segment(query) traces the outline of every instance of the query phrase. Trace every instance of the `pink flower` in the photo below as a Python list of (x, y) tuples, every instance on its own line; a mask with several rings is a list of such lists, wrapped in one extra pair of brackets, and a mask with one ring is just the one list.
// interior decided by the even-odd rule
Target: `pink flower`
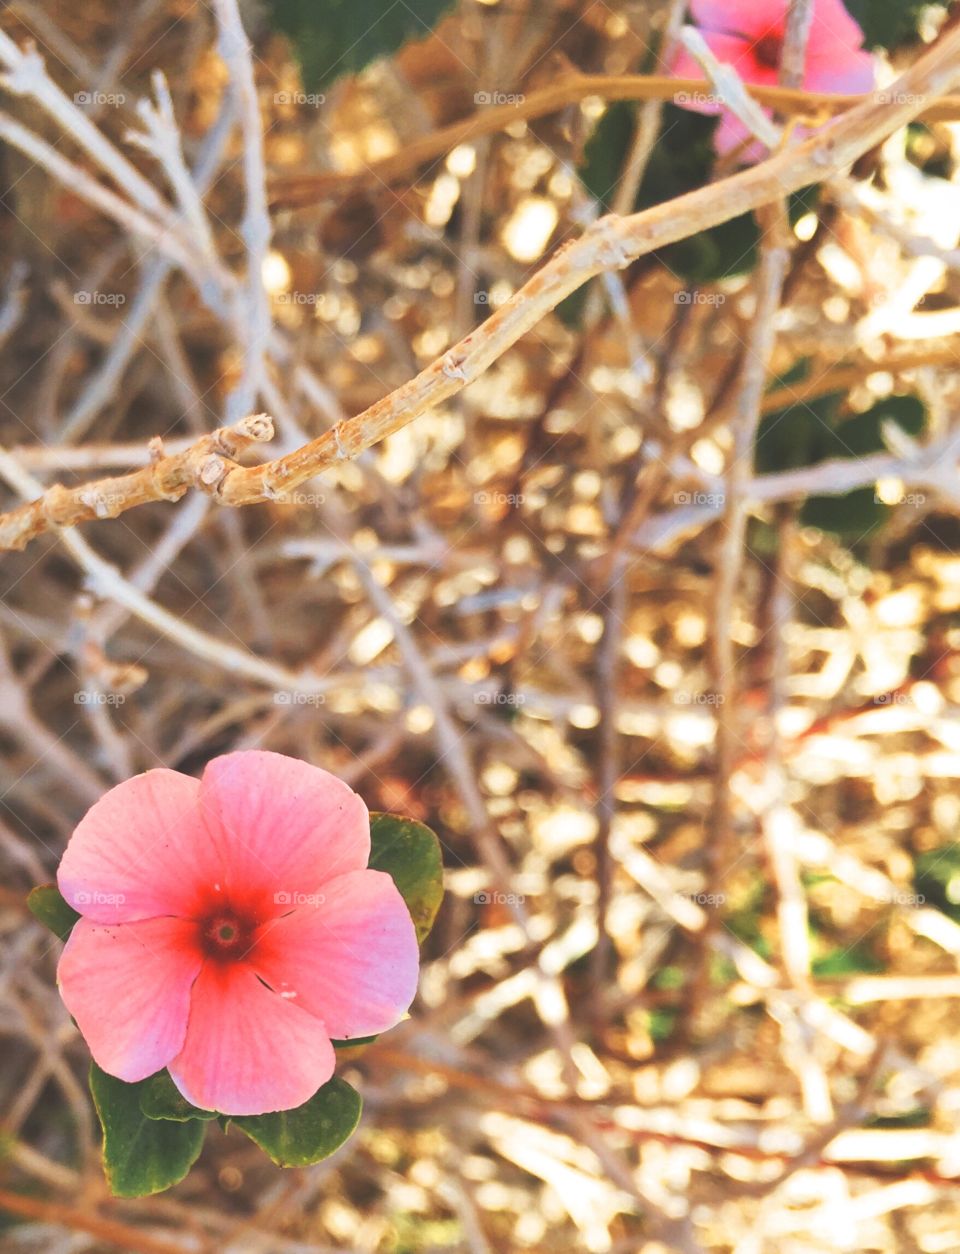
[(61, 994), (100, 1068), (121, 1080), (136, 1082), (166, 1067), (184, 1098), (202, 1108), (237, 1116), (296, 1108), (308, 1099), (334, 1072), (334, 1040), (376, 1034), (398, 1023), (416, 993), (419, 955), (412, 917), (389, 875), (367, 868), (370, 849), (369, 816), (364, 803), (347, 785), (323, 770), (277, 753), (246, 750), (215, 758), (199, 781), (169, 769), (150, 770), (111, 789), (84, 816), (69, 841), (57, 875), (61, 894), (80, 914), (57, 969)]
[[(777, 85), (789, 0), (691, 0), (690, 11), (695, 23), (717, 59), (733, 66), (744, 82), (761, 85)], [(807, 48), (803, 88), (814, 92), (865, 93), (874, 86), (874, 66), (870, 53), (862, 49), (862, 31), (840, 0), (814, 0), (814, 13)], [(686, 102), (684, 106), (703, 113), (724, 113), (715, 137), (715, 149), (722, 155), (740, 147), (748, 137), (748, 131), (731, 113), (712, 103)], [(677, 77), (703, 78), (703, 70), (690, 54), (683, 50), (671, 69)], [(766, 150), (756, 141), (742, 150), (741, 161), (760, 160)]]

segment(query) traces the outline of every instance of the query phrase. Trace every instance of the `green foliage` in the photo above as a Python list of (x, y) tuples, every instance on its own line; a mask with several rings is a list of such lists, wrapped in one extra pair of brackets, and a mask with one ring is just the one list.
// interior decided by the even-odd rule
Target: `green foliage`
[(920, 854), (915, 860), (914, 883), (917, 894), (923, 897), (925, 904), (935, 907), (956, 922), (960, 923), (960, 845), (952, 842)]
[(849, 946), (836, 947), (811, 962), (811, 971), (816, 978), (839, 978), (861, 974), (873, 974), (882, 972), (884, 967), (865, 943), (856, 943)]
[(76, 922), (81, 916), (64, 899), (55, 884), (47, 884), (33, 888), (27, 897), (27, 906), (36, 919), (62, 940), (66, 941)]
[[(840, 412), (844, 395), (835, 393), (772, 412), (760, 423), (755, 450), (756, 473), (765, 474), (811, 466), (829, 459), (857, 458), (884, 451), (882, 431), (884, 422), (895, 422), (908, 436), (919, 437), (925, 428), (926, 412), (922, 402), (915, 395), (890, 396), (862, 413), (845, 417)], [(838, 495), (810, 497), (801, 508), (800, 523), (828, 531), (853, 544), (872, 535), (887, 519), (892, 508), (876, 500), (873, 486)], [(797, 382), (807, 373), (805, 367), (782, 382)]]
[(845, 6), (858, 22), (864, 33), (864, 45), (870, 48), (880, 47), (890, 49), (917, 38), (918, 28), (923, 10), (929, 6), (929, 0), (844, 0)]
[(165, 1069), (144, 1080), (140, 1086), (139, 1099), (141, 1110), (148, 1119), (184, 1122), (195, 1119), (209, 1121), (217, 1117), (215, 1112), (203, 1110), (194, 1106), (183, 1097)]
[[(667, 104), (658, 141), (654, 148), (633, 207), (637, 212), (710, 183), (715, 160), (712, 137), (719, 119)], [(657, 255), (677, 276), (689, 285), (706, 285), (750, 272), (756, 264), (759, 229), (754, 215), (745, 214), (664, 249)], [(604, 112), (584, 150), (584, 159), (578, 172), (585, 187), (605, 212), (609, 210), (628, 152), (634, 130), (637, 106), (632, 102), (615, 102)], [(818, 189), (805, 188), (788, 198), (791, 223), (816, 206)]]
[(294, 1110), (251, 1116), (236, 1117), (231, 1121), (264, 1150), (278, 1166), (305, 1166), (322, 1160), (334, 1152), (352, 1135), (358, 1124), (362, 1108), (362, 1098), (347, 1082), (335, 1076), (307, 1102)]
[(422, 944), (432, 927), (443, 896), (442, 861), (439, 841), (430, 828), (412, 819), (385, 813), (372, 813), (371, 818), (371, 850), (368, 867), (389, 873), (407, 905), (416, 928), (418, 941)]
[(647, 1023), (650, 1036), (654, 1042), (661, 1042), (669, 1039), (676, 1027), (680, 1012), (671, 1008), (656, 1008), (647, 1012)]
[(124, 1197), (142, 1197), (167, 1189), (184, 1178), (201, 1151), (205, 1133), (205, 1124), (196, 1118), (183, 1122), (146, 1117), (141, 1107), (141, 1095), (149, 1080), (129, 1084), (108, 1075), (92, 1062), (90, 1073), (90, 1087), (103, 1131), (103, 1165), (112, 1194)]
[(455, 0), (419, 0), (415, 3), (385, 3), (381, 0), (324, 0), (268, 0), (266, 10), (274, 26), (288, 36), (301, 67), (304, 86), (309, 92), (324, 88), (341, 76), (357, 73), (378, 58), (395, 53), (404, 43), (427, 36), (446, 11), (452, 9)]

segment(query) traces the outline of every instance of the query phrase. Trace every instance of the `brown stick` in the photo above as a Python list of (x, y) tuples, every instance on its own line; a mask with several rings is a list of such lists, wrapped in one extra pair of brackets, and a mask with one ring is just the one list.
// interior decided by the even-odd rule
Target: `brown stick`
[(183, 1246), (179, 1237), (168, 1240), (153, 1236), (137, 1228), (117, 1221), (99, 1217), (88, 1210), (26, 1196), (0, 1188), (0, 1211), (45, 1223), (58, 1225), (71, 1231), (87, 1233), (101, 1241), (108, 1242), (125, 1251), (137, 1254), (181, 1254)]
[(133, 473), (71, 489), (53, 487), (38, 500), (0, 517), (0, 550), (20, 547), (52, 526), (68, 526), (98, 517), (113, 516), (144, 502), (179, 497), (191, 484), (207, 488), (224, 504), (241, 505), (277, 498), (330, 466), (352, 458), (458, 392), (477, 377), (572, 292), (600, 272), (624, 268), (639, 257), (755, 209), (843, 169), (923, 111), (926, 102), (941, 96), (960, 80), (960, 29), (949, 30), (886, 94), (887, 104), (871, 97), (797, 147), (777, 153), (756, 166), (627, 218), (609, 215), (596, 221), (578, 240), (561, 248), (509, 301), (432, 365), (366, 410), (284, 457), (248, 469), (216, 454), (216, 433), (180, 455)]

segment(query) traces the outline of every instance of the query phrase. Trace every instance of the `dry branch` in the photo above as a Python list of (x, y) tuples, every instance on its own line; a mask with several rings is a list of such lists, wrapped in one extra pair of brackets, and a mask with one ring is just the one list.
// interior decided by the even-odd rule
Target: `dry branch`
[[(388, 185), (463, 144), (500, 131), (520, 121), (543, 117), (594, 96), (609, 101), (666, 101), (705, 90), (705, 80), (636, 75), (613, 76), (573, 74), (523, 97), (514, 103), (484, 107), (463, 119), (428, 134), (354, 173), (319, 173), (283, 176), (271, 183), (271, 204), (276, 208), (307, 207), (330, 195), (341, 196), (360, 188)], [(749, 84), (747, 90), (758, 103), (785, 116), (822, 116), (843, 113), (858, 105), (876, 100), (873, 96), (810, 92), (791, 88)], [(943, 96), (918, 112), (927, 121), (956, 120), (960, 114), (960, 97)], [(895, 88), (891, 87), (880, 93), (881, 102), (889, 99)]]
[(571, 293), (597, 274), (624, 268), (639, 257), (720, 224), (842, 170), (889, 135), (924, 112), (926, 106), (960, 81), (960, 29), (949, 31), (879, 99), (869, 97), (802, 144), (723, 180), (626, 218), (608, 215), (591, 225), (578, 240), (561, 248), (507, 303), (428, 368), (360, 414), (345, 421), (290, 454), (255, 467), (243, 468), (219, 447), (222, 434), (204, 438), (183, 453), (133, 473), (74, 488), (52, 487), (38, 500), (0, 517), (0, 549), (19, 548), (52, 526), (66, 526), (100, 517), (112, 517), (147, 501), (179, 498), (191, 485), (207, 489), (223, 504), (244, 505), (277, 498), (330, 466), (352, 458), (463, 389)]

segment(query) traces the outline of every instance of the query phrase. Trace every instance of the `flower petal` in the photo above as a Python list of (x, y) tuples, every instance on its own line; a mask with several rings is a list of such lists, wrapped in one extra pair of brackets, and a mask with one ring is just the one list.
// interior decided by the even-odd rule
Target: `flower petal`
[(197, 803), (200, 789), (199, 781), (170, 769), (154, 769), (126, 780), (108, 791), (82, 818), (70, 838), (56, 877), (63, 897), (83, 915), (98, 922), (113, 924), (166, 915), (191, 916), (202, 893), (219, 874), (215, 848), (200, 819)]
[(332, 1038), (345, 1039), (382, 1032), (398, 1023), (416, 995), (419, 963), (419, 953), (415, 930), (407, 907), (389, 875), (371, 869), (345, 874), (323, 886), (324, 901), (313, 909), (299, 909), (262, 927), (250, 961), (264, 979), (283, 996), (296, 997), (296, 1004), (322, 1019)]
[(873, 56), (865, 50), (855, 51), (844, 51), (840, 57), (824, 54), (811, 54), (808, 62), (804, 85), (807, 90), (822, 92), (866, 93), (871, 91), (875, 84), (875, 64)]
[(856, 52), (863, 45), (863, 31), (841, 0), (815, 0), (813, 18), (808, 39), (808, 55), (812, 57), (826, 54), (833, 57), (838, 54)]
[(765, 4), (757, 0), (692, 0), (690, 7), (691, 15), (705, 37), (711, 33), (737, 34), (754, 38), (761, 37), (765, 34), (781, 32), (785, 26), (788, 0), (766, 0)]
[(196, 931), (194, 924), (174, 918), (158, 918), (109, 927), (81, 918), (76, 924), (60, 958), (57, 977), (63, 999), (98, 1065), (107, 1073), (127, 1082), (136, 1082), (162, 1069), (178, 1054), (184, 1042), (190, 1005), (190, 989), (202, 966), (202, 955), (195, 943)]
[(226, 892), (233, 906), (261, 919), (276, 917), (317, 894), (325, 880), (365, 866), (370, 853), (369, 816), (364, 801), (336, 776), (303, 761), (272, 752), (251, 750), (228, 754), (210, 761), (201, 780), (201, 809), (214, 841), (222, 851), (227, 876)]
[(207, 962), (194, 986), (188, 1025), (182, 1051), (169, 1065), (170, 1074), (182, 1095), (196, 1106), (230, 1115), (252, 1115), (296, 1108), (308, 1100), (333, 1074), (335, 1054), (327, 1032), (320, 1020), (266, 987), (248, 964)]

